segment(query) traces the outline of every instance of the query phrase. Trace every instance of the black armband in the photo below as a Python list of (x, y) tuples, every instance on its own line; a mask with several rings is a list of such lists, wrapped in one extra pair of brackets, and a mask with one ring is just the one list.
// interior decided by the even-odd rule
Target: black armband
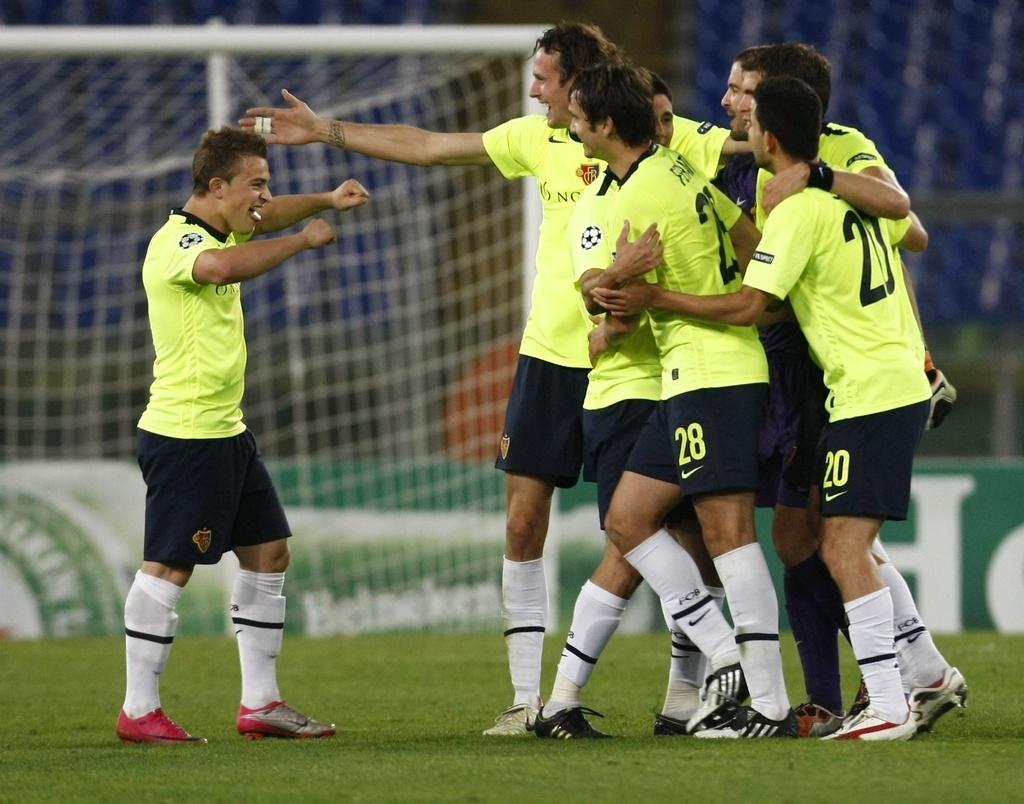
[(834, 172), (828, 165), (820, 162), (809, 164), (810, 171), (807, 183), (807, 187), (830, 191), (834, 182)]

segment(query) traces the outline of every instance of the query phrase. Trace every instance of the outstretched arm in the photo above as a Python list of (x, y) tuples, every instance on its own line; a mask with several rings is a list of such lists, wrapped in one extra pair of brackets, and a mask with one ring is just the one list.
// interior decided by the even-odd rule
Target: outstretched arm
[(302, 194), (279, 196), (273, 198), (261, 208), (262, 218), (253, 232), (257, 234), (277, 231), (288, 227), (306, 218), (323, 211), (333, 209), (343, 212), (362, 205), (369, 200), (369, 193), (356, 179), (348, 179), (332, 191), (312, 194)]
[(255, 131), (255, 117), (271, 117), (271, 133), (265, 137), (269, 143), (297, 145), (320, 142), (375, 158), (415, 165), (446, 165), (491, 164), (491, 160), (485, 149), (482, 133), (440, 133), (403, 125), (363, 124), (321, 118), (305, 103), (284, 88), (281, 95), (288, 104), (287, 108), (255, 107), (247, 109), (246, 114), (239, 122), (244, 130)]

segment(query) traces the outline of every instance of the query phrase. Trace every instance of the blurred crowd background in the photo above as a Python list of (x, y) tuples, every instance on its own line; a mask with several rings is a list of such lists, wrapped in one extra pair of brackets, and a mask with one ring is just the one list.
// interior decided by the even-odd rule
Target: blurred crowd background
[[(1, 25), (195, 25), (220, 17), (227, 24), (549, 24), (565, 19), (589, 19), (601, 25), (634, 59), (660, 72), (674, 89), (676, 113), (725, 125), (719, 100), (733, 55), (744, 47), (766, 41), (801, 40), (814, 44), (833, 64), (833, 93), (827, 119), (859, 128), (875, 141), (907, 190), (932, 239), (927, 253), (909, 259), (929, 343), (936, 361), (960, 391), (960, 401), (946, 425), (923, 441), (922, 454), (946, 456), (1017, 456), (1022, 452), (1024, 374), (1020, 346), (1024, 305), (1024, 197), (1024, 54), (1016, 44), (1024, 39), (1024, 16), (1015, 0), (875, 0), (869, 4), (850, 0), (686, 0), (637, 0), (629, 5), (609, 0), (519, 0), (516, 4), (494, 0), (235, 0), (182, 2), (149, 0), (71, 1), (1, 0)], [(13, 259), (0, 259), (0, 324), (6, 327), (17, 317), (10, 273)], [(26, 142), (25, 130), (5, 125), (0, 141), (8, 166)], [(0, 195), (0, 228), (25, 198)], [(32, 74), (19, 74), (16, 64), (1, 81), (15, 86), (32, 82)], [(16, 113), (46, 117), (47, 109), (7, 110), (6, 121)], [(4, 444), (7, 457), (20, 457), (8, 432)], [(408, 122), (428, 124), (410, 107)], [(156, 135), (140, 131), (140, 144)]]

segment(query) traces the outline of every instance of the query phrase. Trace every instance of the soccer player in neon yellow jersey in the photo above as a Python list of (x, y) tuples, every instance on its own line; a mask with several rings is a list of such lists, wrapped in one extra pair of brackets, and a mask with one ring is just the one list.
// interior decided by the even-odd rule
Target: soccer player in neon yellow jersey
[[(661, 365), (648, 318), (640, 317), (633, 332), (612, 330), (616, 322), (605, 316), (589, 335), (593, 365), (583, 406), (584, 477), (597, 483), (599, 520), (602, 528), (610, 501), (636, 439), (661, 397)], [(586, 714), (599, 714), (581, 705), (580, 697), (642, 578), (606, 537), (603, 558), (579, 592), (552, 690), (534, 726), (538, 737), (585, 739), (605, 736), (588, 722)], [(731, 629), (717, 608), (724, 594), (694, 518), (692, 506), (685, 505), (668, 516), (669, 530), (695, 559), (680, 558), (695, 592), (693, 603), (709, 610), (694, 638), (713, 656), (724, 651), (727, 655), (718, 665), (738, 662)], [(613, 233), (607, 230), (608, 212), (620, 186), (618, 178), (607, 169), (579, 197), (567, 227), (577, 285), (612, 264), (617, 245)], [(699, 691), (706, 677), (704, 655), (687, 633), (695, 630), (672, 618), (670, 609), (662, 608), (672, 636), (669, 681), (663, 709), (655, 718), (655, 735), (685, 735), (686, 723), (699, 707)], [(650, 73), (655, 124), (652, 130), (649, 114), (630, 115), (628, 139), (646, 147), (653, 140), (665, 147), (673, 140), (674, 122), (670, 90), (659, 76)], [(718, 170), (719, 153), (711, 149), (688, 154), (705, 175)], [(652, 251), (647, 266), (657, 267), (659, 251)], [(642, 109), (646, 102), (637, 96), (634, 100)], [(590, 317), (581, 300), (580, 313)]]
[(158, 682), (170, 652), (177, 625), (176, 605), (197, 564), (216, 564), (225, 552), (234, 551), (240, 567), (231, 592), (231, 616), (240, 654), (242, 693), (236, 726), (245, 737), (325, 737), (335, 734), (334, 725), (310, 719), (283, 702), (277, 685), (276, 661), (282, 642), (285, 602), (282, 592), (289, 556), (287, 519), (253, 437), (243, 421), (241, 407), (246, 357), (240, 283), (273, 269), (303, 250), (320, 248), (335, 241), (335, 230), (323, 219), (313, 219), (298, 234), (251, 242), (252, 236), (281, 229), (327, 209), (347, 210), (365, 203), (369, 194), (356, 180), (348, 180), (330, 193), (271, 197), (265, 141), (254, 134), (226, 127), (205, 134), (193, 158), (193, 193), (181, 209), (176, 209), (150, 242), (142, 269), (155, 352), (154, 375), (149, 402), (139, 421), (138, 458), (147, 489), (143, 561), (125, 601), (127, 688), (116, 734), (124, 741), (154, 743), (202, 742), (169, 718), (161, 707)]
[[(784, 568), (785, 606), (799, 652), (808, 699), (795, 709), (801, 736), (821, 736), (841, 727), (844, 701), (839, 677), (838, 628), (845, 629), (845, 617), (837, 587), (819, 557), (816, 531), (808, 514), (808, 494), (811, 483), (811, 465), (822, 420), (824, 392), (820, 372), (809, 357), (805, 338), (795, 321), (781, 321), (758, 329), (769, 363), (770, 383), (764, 423), (759, 443), (760, 479), (757, 506), (772, 508), (772, 542)], [(744, 101), (761, 78), (781, 74), (795, 74), (819, 89), (823, 104), (830, 88), (828, 60), (812, 48), (793, 43), (754, 46), (743, 50), (734, 58), (722, 104), (731, 119), (732, 137), (747, 139)], [(835, 169), (833, 191), (862, 208), (887, 217), (904, 217), (909, 209), (909, 197), (897, 186), (874, 176)], [(724, 191), (733, 199), (743, 199), (747, 209), (763, 225), (764, 209), (756, 205), (766, 174), (751, 157), (729, 162), (720, 177)], [(821, 139), (823, 152), (843, 142), (856, 153), (871, 143), (856, 130), (826, 127)]]
[[(880, 541), (873, 546), (882, 574), (891, 590), (895, 610), (896, 640), (904, 686), (920, 731), (928, 731), (945, 711), (963, 704), (968, 689), (962, 674), (940, 653), (923, 621), (906, 580), (889, 559)], [(896, 203), (903, 191), (873, 142), (857, 129), (826, 122), (819, 139), (819, 156), (824, 163), (837, 166), (830, 190), (863, 211), (889, 217), (902, 217), (903, 206)], [(738, 56), (743, 61), (742, 96), (739, 103), (739, 114), (748, 119), (751, 94), (762, 78), (789, 75), (803, 79), (818, 95), (823, 110), (827, 110), (831, 86), (831, 67), (824, 55), (804, 43), (789, 42), (750, 49), (750, 57)], [(780, 554), (788, 568), (794, 555), (806, 560), (797, 570), (803, 583), (814, 588), (814, 598), (830, 612), (841, 629), (844, 619), (836, 614), (838, 595), (829, 595), (811, 571), (816, 543), (800, 538), (801, 528), (792, 527), (793, 519), (783, 536), (794, 537)], [(813, 174), (803, 162), (789, 167), (768, 181), (768, 172), (760, 170), (757, 196), (759, 221), (763, 224), (767, 211), (782, 199), (804, 187)], [(833, 656), (831, 676), (826, 672), (824, 654), (829, 644), (825, 628), (816, 636), (813, 630), (802, 637), (809, 649), (800, 653), (806, 670), (815, 674), (820, 682), (833, 678), (838, 686), (838, 656)], [(928, 427), (938, 426), (956, 395), (926, 353), (923, 367), (933, 389)], [(914, 252), (927, 246), (927, 238), (920, 226), (910, 226), (900, 246)], [(897, 252), (893, 257), (900, 267), (920, 327), (909, 277)], [(812, 178), (820, 179), (826, 171), (817, 167)], [(863, 705), (864, 698), (860, 695), (853, 710)], [(781, 544), (780, 534), (773, 531), (777, 546)], [(812, 707), (808, 715), (823, 715)], [(765, 343), (770, 362), (773, 350)], [(810, 671), (807, 662), (818, 667)], [(803, 616), (811, 616), (804, 606)]]
[[(284, 90), (289, 108), (253, 107), (240, 122), (244, 129), (253, 129), (256, 116), (272, 117), (271, 143), (296, 144), (322, 142), (373, 157), (410, 164), (439, 165), (494, 164), (507, 179), (535, 176), (544, 207), (536, 262), (537, 272), (496, 466), (506, 473), (507, 511), (505, 552), (502, 576), (503, 616), (514, 700), (486, 733), (497, 736), (528, 735), (540, 704), (541, 657), (547, 613), (547, 592), (542, 558), (554, 488), (575, 485), (582, 465), (581, 409), (590, 364), (587, 352), (588, 323), (580, 318), (565, 231), (577, 196), (601, 169), (598, 160), (585, 157), (580, 144), (568, 137), (568, 95), (578, 70), (617, 55), (617, 49), (596, 25), (566, 22), (544, 31), (535, 44), (531, 96), (546, 107), (546, 113), (513, 119), (486, 132), (439, 133), (408, 126), (359, 124), (318, 118), (301, 100)], [(726, 131), (676, 118), (675, 140), (692, 139), (694, 148), (711, 147), (719, 157), (746, 148), (728, 140)]]
[[(929, 414), (930, 386), (920, 367), (924, 352), (902, 274), (893, 264), (892, 236), (906, 225), (869, 217), (835, 195), (812, 187), (791, 196), (779, 204), (767, 219), (763, 236), (738, 292), (709, 296), (676, 294), (658, 305), (682, 314), (729, 324), (752, 323), (772, 300), (788, 298), (830, 389), (826, 407), (829, 417), (820, 445), (817, 466), (824, 523), (821, 553), (843, 596), (852, 646), (870, 695), (871, 704), (824, 739), (865, 740), (905, 740), (917, 729), (902, 690), (894, 642), (892, 598), (870, 550), (884, 519), (905, 519), (908, 508), (913, 455)], [(776, 173), (804, 161), (816, 166), (822, 106), (815, 92), (799, 78), (765, 78), (754, 91), (748, 135), (759, 164)]]
[[(678, 625), (697, 643), (696, 633), (713, 615), (713, 602), (697, 577), (685, 567), (686, 553), (662, 527), (667, 514), (685, 497), (692, 503), (733, 614), (737, 635), (732, 651), (711, 650), (704, 702), (686, 724), (689, 731), (703, 737), (723, 720), (736, 726), (730, 737), (796, 736), (796, 726), (785, 689), (778, 640), (778, 609), (768, 569), (756, 540), (753, 502), (757, 479), (757, 431), (768, 377), (764, 354), (754, 328), (711, 325), (653, 311), (649, 320), (661, 364), (661, 401), (640, 432), (612, 498), (605, 522), (607, 533), (624, 558), (647, 580)], [(715, 293), (740, 285), (740, 264), (728, 233), (736, 227), (749, 230), (751, 244), (757, 240), (752, 224), (684, 156), (651, 146), (631, 134), (636, 118), (642, 118), (643, 81), (629, 64), (604, 64), (579, 73), (572, 95), (573, 130), (590, 153), (606, 160), (619, 185), (608, 215), (608, 231), (619, 232), (627, 224), (636, 233), (656, 224), (664, 242), (664, 253), (654, 275), (660, 285), (699, 293)], [(601, 287), (615, 287), (637, 273), (621, 264), (625, 245), (620, 243), (613, 266), (581, 283), (591, 305)], [(749, 686), (754, 708), (738, 708)]]

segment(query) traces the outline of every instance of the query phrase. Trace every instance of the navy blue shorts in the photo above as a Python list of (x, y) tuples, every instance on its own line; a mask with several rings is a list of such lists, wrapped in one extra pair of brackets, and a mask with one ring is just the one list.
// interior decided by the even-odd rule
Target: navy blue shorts
[(767, 353), (770, 377), (764, 421), (759, 440), (760, 484), (756, 503), (758, 507), (773, 507), (778, 504), (800, 508), (806, 507), (808, 490), (814, 481), (814, 461), (824, 419), (825, 394), (821, 371), (813, 362), (805, 350)]
[(685, 497), (719, 491), (746, 489), (753, 490), (758, 488), (758, 435), (763, 417), (766, 385), (760, 383), (720, 388), (702, 389), (684, 393), (663, 401), (644, 427), (625, 467), (630, 471), (670, 483), (677, 483)]
[(557, 487), (573, 487), (578, 481), (583, 459), (582, 406), (587, 387), (589, 370), (563, 367), (536, 358), (520, 355), (506, 412), (506, 420), (495, 466), (502, 471), (551, 478)]
[(821, 485), (822, 516), (861, 516), (892, 520), (905, 520), (908, 512), (913, 461), (929, 412), (929, 401), (923, 402), (879, 413), (829, 423), (825, 426), (819, 448), (817, 477)]
[(253, 436), (248, 430), (230, 438), (210, 439), (179, 439), (166, 437), (139, 430), (137, 440), (138, 462), (147, 486), (145, 521), (144, 560), (189, 565), (218, 563), (223, 553), (240, 546), (249, 546), (291, 537), (291, 532), (284, 511)]
[[(583, 478), (589, 482), (596, 482), (600, 525), (603, 530), (605, 519), (613, 495), (631, 452), (647, 420), (656, 413), (659, 403), (652, 400), (626, 400), (598, 410), (583, 410), (584, 455)], [(665, 518), (670, 523), (694, 517), (692, 504), (685, 500)]]

